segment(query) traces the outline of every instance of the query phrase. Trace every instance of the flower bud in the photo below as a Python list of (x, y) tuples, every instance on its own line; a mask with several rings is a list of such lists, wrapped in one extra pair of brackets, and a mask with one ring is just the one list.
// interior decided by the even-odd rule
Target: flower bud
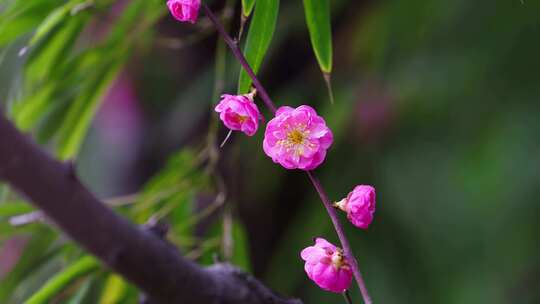
[(256, 133), (261, 115), (256, 105), (253, 101), (253, 97), (254, 93), (251, 94), (241, 95), (233, 95), (225, 94), (221, 96), (221, 100), (215, 108), (216, 112), (220, 113), (220, 118), (228, 129), (232, 130), (240, 131), (251, 137)]
[(168, 0), (167, 5), (171, 13), (175, 19), (182, 22), (186, 22), (195, 23), (197, 20), (201, 2), (200, 0)]
[(338, 202), (334, 203), (334, 206), (346, 212), (349, 220), (352, 224), (362, 229), (367, 229), (373, 220), (374, 217), (376, 198), (375, 188), (368, 185), (358, 185), (349, 193), (347, 197)]
[(315, 245), (305, 248), (301, 253), (301, 257), (305, 262), (305, 270), (309, 278), (315, 282), (319, 287), (325, 290), (337, 293), (344, 292), (350, 285), (352, 278), (352, 272), (348, 262), (344, 255), (342, 250), (329, 242), (322, 238), (317, 238), (315, 241)]

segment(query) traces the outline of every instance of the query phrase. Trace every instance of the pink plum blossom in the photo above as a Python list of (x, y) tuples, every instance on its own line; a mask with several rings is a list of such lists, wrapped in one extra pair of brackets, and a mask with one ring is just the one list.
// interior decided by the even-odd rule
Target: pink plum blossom
[(215, 108), (216, 112), (220, 113), (220, 118), (228, 129), (233, 130), (241, 131), (247, 135), (252, 136), (256, 133), (261, 115), (256, 105), (253, 101), (253, 94), (239, 95), (233, 95), (225, 94), (221, 96), (221, 100)]
[(325, 290), (337, 293), (344, 292), (350, 285), (352, 278), (352, 272), (347, 260), (344, 256), (342, 250), (329, 242), (322, 238), (316, 238), (315, 245), (303, 249), (301, 253), (301, 257), (305, 262), (305, 270), (309, 278), (315, 282), (319, 287)]
[(331, 131), (327, 126), (325, 120), (317, 114), (311, 106), (303, 105), (296, 108), (285, 106), (279, 108), (274, 118), (268, 122), (263, 143), (263, 148), (265, 152), (274, 162), (279, 164), (288, 169), (293, 169), (312, 170), (319, 166), (325, 159), (327, 149), (330, 147), (333, 141), (333, 135)]
[(373, 220), (375, 211), (376, 195), (375, 188), (368, 185), (357, 185), (347, 196), (347, 197), (338, 202), (334, 203), (334, 206), (346, 212), (349, 220), (354, 225), (362, 229), (367, 229)]
[(197, 20), (201, 2), (200, 0), (168, 0), (167, 5), (171, 13), (175, 19), (182, 22), (186, 22), (195, 23)]

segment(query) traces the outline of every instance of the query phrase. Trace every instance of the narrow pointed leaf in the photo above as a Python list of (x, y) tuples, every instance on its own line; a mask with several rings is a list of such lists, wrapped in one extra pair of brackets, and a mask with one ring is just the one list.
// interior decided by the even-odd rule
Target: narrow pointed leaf
[(102, 304), (117, 303), (121, 303), (126, 293), (128, 288), (128, 284), (124, 280), (123, 278), (115, 274), (111, 274), (108, 278), (105, 284), (99, 303)]
[(52, 231), (43, 229), (39, 231), (34, 231), (32, 237), (26, 246), (24, 251), (16, 265), (9, 273), (0, 280), (0, 303), (11, 303), (10, 299), (15, 293), (15, 289), (19, 286), (20, 282), (29, 277), (41, 266), (47, 262), (47, 260), (51, 258), (48, 254), (47, 251), (52, 243), (57, 237)]
[[(250, 26), (244, 51), (244, 55), (245, 55), (254, 72), (257, 73), (266, 54), (274, 33), (276, 25), (279, 7), (279, 0), (258, 0), (255, 6), (254, 13)], [(240, 73), (238, 91), (240, 94), (247, 93), (249, 90), (252, 82), (248, 74), (242, 69)]]
[(250, 15), (253, 9), (255, 2), (255, 0), (242, 0), (242, 12), (245, 17), (251, 16)]
[(28, 299), (25, 303), (28, 304), (41, 304), (50, 303), (54, 296), (55, 296), (70, 285), (77, 279), (82, 277), (100, 268), (100, 263), (93, 257), (89, 256), (85, 256), (51, 278), (46, 282), (44, 286)]
[(332, 47), (331, 24), (331, 13), (329, 0), (304, 0), (304, 6), (306, 18), (306, 21), (308, 28), (313, 49), (320, 67), (324, 73), (331, 73), (332, 69), (333, 54)]

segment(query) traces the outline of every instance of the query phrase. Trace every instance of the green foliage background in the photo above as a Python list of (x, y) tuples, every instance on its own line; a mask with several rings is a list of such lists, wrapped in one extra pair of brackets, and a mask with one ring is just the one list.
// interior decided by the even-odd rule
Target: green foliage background
[[(428, 0), (358, 1), (330, 0), (331, 13), (307, 12), (302, 1), (265, 1), (277, 11), (276, 23), (251, 20), (241, 43), (252, 40), (266, 47), (246, 48), (249, 58), (257, 58), (261, 79), (278, 105), (311, 104), (324, 116), (335, 134), (335, 142), (324, 165), (317, 170), (332, 199), (340, 199), (358, 183), (374, 184), (377, 188), (378, 206), (375, 222), (366, 232), (345, 225), (375, 303), (538, 303), (540, 278), (539, 206), (540, 164), (540, 56), (540, 4), (536, 1), (444, 1)], [(220, 190), (220, 182), (201, 159), (209, 132), (215, 132), (211, 110), (216, 93), (237, 91), (240, 67), (222, 46), (215, 49), (217, 38), (203, 15), (197, 25), (177, 24), (167, 14), (164, 1), (60, 0), (36, 1), (0, 0), (0, 101), (20, 129), (33, 135), (45, 147), (62, 159), (77, 158), (78, 171), (87, 185), (103, 199), (136, 192), (114, 208), (140, 225), (154, 215), (172, 223), (169, 239), (193, 259), (207, 265), (214, 253), (223, 254), (223, 235), (231, 231), (235, 243), (232, 261), (252, 271), (278, 292), (303, 298), (306, 303), (343, 303), (342, 297), (319, 290), (306, 278), (298, 253), (315, 235), (337, 241), (323, 207), (302, 172), (287, 172), (273, 163), (261, 152), (262, 131), (252, 138), (236, 135), (223, 151), (219, 171), (224, 175), (228, 193), (225, 204), (234, 211), (233, 229), (224, 228), (222, 217), (227, 211), (208, 212)], [(31, 303), (136, 303), (139, 291), (91, 260), (80, 249), (43, 222), (13, 228), (8, 220), (33, 209), (3, 185), (0, 194), (0, 241), (5, 249), (14, 237), (26, 240), (25, 251), (9, 273), (0, 272), (0, 303), (21, 303), (33, 296)], [(108, 142), (97, 114), (116, 79), (130, 79), (143, 118), (136, 133), (137, 142)], [(238, 30), (242, 3), (249, 6), (252, 1), (229, 1), (234, 14), (224, 14), (234, 32)], [(321, 71), (331, 71), (336, 104), (331, 105)], [(328, 27), (324, 16), (332, 17), (332, 37), (315, 31)], [(224, 1), (211, 1), (212, 8), (220, 12)], [(257, 0), (254, 8), (242, 10), (257, 15)], [(321, 23), (308, 29), (310, 18)], [(268, 28), (252, 30), (250, 24)], [(136, 159), (127, 166), (125, 158)]]

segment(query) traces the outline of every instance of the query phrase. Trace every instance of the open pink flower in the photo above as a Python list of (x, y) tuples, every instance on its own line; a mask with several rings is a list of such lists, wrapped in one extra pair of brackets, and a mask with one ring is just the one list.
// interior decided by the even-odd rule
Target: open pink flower
[(362, 229), (367, 229), (373, 220), (374, 216), (376, 200), (376, 193), (374, 187), (367, 185), (358, 185), (349, 193), (347, 197), (338, 202), (334, 203), (334, 206), (346, 212), (348, 218), (352, 224)]
[(325, 290), (337, 293), (340, 293), (348, 289), (352, 279), (352, 272), (347, 260), (344, 256), (342, 250), (329, 242), (322, 238), (316, 238), (315, 245), (305, 248), (301, 253), (301, 257), (305, 262), (305, 270), (309, 278), (315, 282), (320, 287)]
[(177, 21), (195, 23), (197, 20), (201, 2), (200, 0), (168, 0), (167, 5), (171, 13)]
[(220, 118), (228, 129), (233, 130), (241, 131), (249, 136), (253, 136), (256, 132), (258, 128), (258, 123), (261, 116), (259, 111), (256, 105), (253, 101), (253, 94), (239, 95), (233, 95), (225, 94), (221, 96), (221, 100), (215, 108), (216, 112), (220, 113)]
[(312, 170), (319, 166), (324, 160), (326, 155), (326, 151), (331, 145), (333, 141), (333, 134), (322, 117), (318, 116), (315, 110), (309, 106), (303, 105), (296, 108), (285, 106), (279, 108), (274, 118), (268, 122), (263, 143), (263, 148), (265, 152), (274, 162), (279, 164), (288, 169), (293, 169)]

